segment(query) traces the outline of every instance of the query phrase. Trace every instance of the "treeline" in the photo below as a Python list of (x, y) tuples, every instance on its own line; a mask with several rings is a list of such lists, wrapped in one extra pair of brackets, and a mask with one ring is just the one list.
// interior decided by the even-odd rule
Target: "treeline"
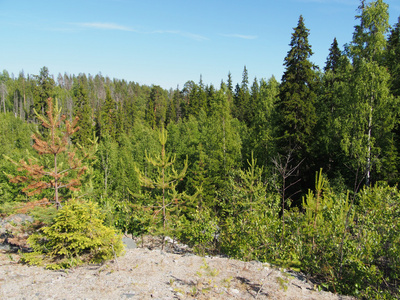
[[(230, 74), (218, 87), (190, 80), (181, 88), (167, 91), (156, 85), (147, 86), (97, 75), (59, 75), (55, 79), (44, 66), (37, 75), (10, 76), (6, 70), (0, 75), (0, 153), (11, 157), (15, 161), (28, 156), (38, 160), (39, 156), (31, 148), (30, 132), (40, 130), (36, 113), (45, 114), (48, 97), (55, 98), (69, 120), (78, 115), (81, 129), (72, 138), (71, 142), (84, 148), (98, 143), (97, 152), (79, 196), (93, 199), (102, 205), (109, 223), (133, 234), (156, 233), (171, 234), (189, 242), (201, 251), (213, 251), (247, 259), (257, 259), (302, 269), (333, 291), (368, 297), (394, 297), (399, 295), (400, 238), (399, 231), (400, 194), (397, 189), (400, 173), (399, 149), (400, 45), (400, 20), (390, 28), (387, 3), (378, 0), (368, 3), (362, 2), (352, 40), (341, 50), (336, 39), (332, 43), (324, 68), (320, 69), (311, 62), (312, 48), (308, 41), (309, 32), (301, 15), (291, 37), (289, 52), (284, 61), (285, 70), (280, 83), (274, 78), (249, 81), (247, 68), (243, 70), (242, 81), (234, 85)], [(164, 189), (144, 184), (143, 177), (155, 182), (160, 175), (151, 158), (166, 152), (176, 157), (171, 162), (176, 170), (188, 169), (169, 195)], [(16, 184), (10, 183), (6, 175), (18, 172), (13, 164), (3, 158), (0, 167), (0, 202), (3, 207), (19, 201), (32, 201), (42, 196), (27, 197)], [(171, 201), (163, 218), (170, 223), (162, 228), (154, 220), (158, 217), (160, 192)], [(158, 135), (163, 127), (168, 134), (164, 146)], [(72, 196), (71, 192), (65, 192), (64, 199)]]

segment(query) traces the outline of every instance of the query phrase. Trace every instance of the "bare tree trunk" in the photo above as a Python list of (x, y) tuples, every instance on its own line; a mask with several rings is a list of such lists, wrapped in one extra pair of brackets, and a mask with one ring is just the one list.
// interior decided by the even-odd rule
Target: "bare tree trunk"
[(368, 136), (367, 155), (366, 174), (366, 186), (369, 187), (371, 174), (370, 175), (371, 169), (371, 145), (372, 125), (372, 121), (373, 105), (372, 107), (374, 97), (372, 95), (370, 110), (369, 114), (368, 127)]
[(5, 83), (4, 82), (1, 84), (2, 98), (3, 108), (3, 112), (6, 113), (5, 100), (6, 100), (5, 98), (7, 94), (7, 91)]
[[(287, 179), (293, 176), (295, 172), (299, 167), (303, 160), (296, 165), (292, 167), (292, 160), (293, 162), (292, 154), (295, 149), (291, 149), (286, 156), (282, 156), (286, 160), (282, 163), (282, 158), (278, 153), (278, 157), (273, 159), (272, 161), (275, 167), (275, 171), (277, 171), (282, 179), (282, 186), (283, 187), (279, 188), (277, 183), (275, 183), (275, 187), (281, 195), (282, 201), (282, 224), (281, 245), (282, 247), (283, 243), (285, 230), (285, 202), (287, 197), (286, 192), (290, 187), (294, 185), (300, 181), (300, 178), (287, 186)], [(300, 191), (298, 191), (289, 196), (291, 197)]]

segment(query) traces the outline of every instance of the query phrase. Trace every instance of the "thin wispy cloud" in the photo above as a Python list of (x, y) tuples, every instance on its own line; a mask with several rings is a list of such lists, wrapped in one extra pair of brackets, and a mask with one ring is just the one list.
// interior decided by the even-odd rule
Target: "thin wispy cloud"
[(221, 34), (222, 36), (227, 37), (243, 39), (251, 40), (259, 38), (257, 37), (259, 36), (250, 35), (234, 34)]
[(81, 27), (97, 29), (107, 30), (111, 30), (130, 31), (135, 32), (137, 31), (129, 27), (113, 23), (105, 23), (95, 22), (93, 23), (77, 23), (77, 25), (81, 26)]
[(134, 32), (141, 34), (168, 34), (177, 35), (197, 41), (202, 41), (209, 39), (204, 36), (188, 32), (181, 31), (177, 30), (164, 30), (144, 31), (140, 31), (127, 26), (122, 25), (114, 23), (91, 22), (93, 23), (73, 23), (83, 28), (103, 30), (114, 30)]
[(183, 37), (192, 39), (197, 41), (201, 41), (208, 40), (208, 38), (201, 35), (181, 31), (177, 30), (156, 30), (158, 31), (153, 31), (153, 33), (160, 34), (169, 34), (178, 35)]

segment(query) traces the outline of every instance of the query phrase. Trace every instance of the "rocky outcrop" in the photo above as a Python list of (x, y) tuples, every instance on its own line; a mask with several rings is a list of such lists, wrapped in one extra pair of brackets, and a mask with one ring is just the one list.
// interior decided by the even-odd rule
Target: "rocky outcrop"
[(25, 214), (16, 214), (4, 218), (0, 218), (0, 250), (15, 252), (20, 250), (25, 252), (30, 250), (27, 244), (27, 239), (29, 234), (26, 230), (28, 223), (33, 223), (34, 221), (33, 217)]

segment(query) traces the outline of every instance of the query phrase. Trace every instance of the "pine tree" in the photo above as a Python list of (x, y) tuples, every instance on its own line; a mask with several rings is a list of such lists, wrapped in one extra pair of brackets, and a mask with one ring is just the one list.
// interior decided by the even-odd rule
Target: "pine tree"
[[(29, 184), (21, 190), (29, 196), (39, 194), (46, 189), (54, 189), (54, 201), (57, 208), (61, 207), (62, 198), (60, 194), (60, 189), (67, 189), (71, 191), (78, 191), (81, 184), (81, 178), (88, 168), (83, 162), (91, 157), (92, 152), (83, 153), (83, 157), (78, 157), (77, 151), (70, 144), (70, 137), (80, 129), (77, 125), (78, 117), (76, 117), (72, 123), (67, 120), (65, 115), (61, 115), (61, 109), (58, 108), (57, 102), (53, 105), (52, 97), (47, 100), (47, 117), (37, 114), (37, 118), (42, 122), (43, 127), (49, 130), (48, 138), (44, 139), (38, 132), (32, 135), (34, 141), (33, 148), (37, 151), (39, 155), (46, 155), (50, 157), (49, 165), (39, 165), (35, 160), (29, 159), (28, 162), (22, 160), (18, 163), (14, 162), (19, 166), (18, 171), (22, 172), (22, 175), (14, 176), (9, 176), (11, 183), (24, 183)], [(42, 201), (46, 202), (45, 197)], [(65, 128), (62, 127), (65, 123)]]
[(151, 209), (156, 217), (161, 211), (162, 221), (162, 229), (161, 231), (163, 239), (163, 243), (162, 248), (164, 245), (164, 239), (169, 226), (174, 224), (168, 224), (171, 213), (177, 210), (178, 201), (185, 197), (185, 194), (178, 192), (176, 188), (180, 180), (184, 178), (188, 167), (188, 162), (186, 158), (183, 169), (180, 172), (176, 171), (174, 164), (176, 158), (167, 153), (165, 147), (167, 140), (167, 131), (162, 127), (159, 137), (159, 140), (162, 147), (161, 154), (154, 157), (152, 157), (146, 154), (147, 161), (153, 165), (157, 169), (155, 176), (156, 177), (150, 176), (136, 168), (140, 183), (144, 187), (154, 189), (155, 193), (154, 203), (151, 203)]

